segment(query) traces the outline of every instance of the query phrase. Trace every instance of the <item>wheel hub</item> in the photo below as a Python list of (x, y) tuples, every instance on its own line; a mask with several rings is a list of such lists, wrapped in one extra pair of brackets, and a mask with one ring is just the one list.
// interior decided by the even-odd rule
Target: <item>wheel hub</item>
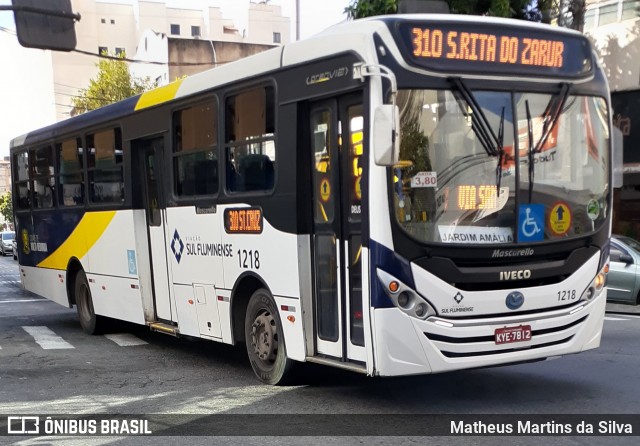
[(251, 342), (255, 355), (264, 362), (275, 362), (277, 351), (277, 333), (275, 321), (271, 314), (266, 312), (263, 312), (257, 315), (252, 325), (251, 334)]

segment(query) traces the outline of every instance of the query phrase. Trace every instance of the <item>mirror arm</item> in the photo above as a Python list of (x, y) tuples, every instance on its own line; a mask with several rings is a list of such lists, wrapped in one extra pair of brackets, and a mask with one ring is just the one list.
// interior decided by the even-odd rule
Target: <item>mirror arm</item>
[(391, 103), (393, 107), (392, 122), (393, 126), (392, 141), (392, 159), (395, 159), (395, 149), (398, 132), (395, 123), (397, 122), (395, 114), (396, 112), (397, 82), (394, 73), (388, 68), (382, 65), (372, 64), (356, 63), (353, 67), (353, 79), (358, 79), (364, 82), (366, 77), (379, 76), (388, 79), (391, 84)]

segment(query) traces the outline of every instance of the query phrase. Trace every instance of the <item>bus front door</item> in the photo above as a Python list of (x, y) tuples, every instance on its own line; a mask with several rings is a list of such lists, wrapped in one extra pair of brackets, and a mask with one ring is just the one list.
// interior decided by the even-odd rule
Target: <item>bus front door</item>
[(134, 175), (137, 175), (142, 191), (142, 206), (145, 210), (150, 270), (151, 282), (153, 293), (156, 320), (167, 321), (176, 321), (176, 311), (171, 298), (169, 286), (170, 280), (167, 259), (166, 222), (166, 208), (162, 188), (162, 167), (164, 143), (164, 137), (157, 137), (149, 139), (132, 141), (132, 153), (139, 153), (138, 166), (134, 166)]
[(312, 104), (310, 114), (313, 190), (313, 256), (316, 353), (345, 361), (365, 361), (363, 317), (362, 272), (361, 201), (362, 195), (360, 182), (363, 171), (363, 117), (362, 94), (357, 94)]

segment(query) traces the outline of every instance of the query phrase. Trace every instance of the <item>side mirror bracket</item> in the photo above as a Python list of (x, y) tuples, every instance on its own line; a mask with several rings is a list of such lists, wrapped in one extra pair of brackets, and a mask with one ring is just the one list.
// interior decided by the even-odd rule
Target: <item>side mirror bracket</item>
[(373, 122), (373, 129), (372, 150), (376, 164), (382, 166), (392, 166), (398, 163), (400, 144), (399, 131), (399, 111), (396, 104), (397, 88), (397, 84), (395, 76), (387, 67), (381, 65), (365, 64), (359, 63), (354, 65), (353, 75), (354, 79), (359, 79), (364, 81), (365, 77), (380, 76), (388, 79), (391, 83), (391, 104), (382, 104), (377, 106), (374, 111)]

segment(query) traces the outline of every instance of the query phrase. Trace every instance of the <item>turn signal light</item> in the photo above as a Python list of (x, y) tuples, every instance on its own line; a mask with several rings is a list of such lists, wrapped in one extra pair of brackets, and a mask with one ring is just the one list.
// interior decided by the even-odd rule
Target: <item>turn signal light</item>
[(388, 287), (390, 292), (394, 293), (398, 291), (399, 289), (399, 283), (396, 281), (391, 281)]
[(610, 269), (610, 265), (607, 263), (604, 268), (603, 271), (606, 275), (608, 273)]
[(594, 281), (594, 285), (598, 291), (599, 290), (602, 289), (603, 285), (604, 287), (606, 277), (604, 273), (602, 272), (601, 271), (596, 277)]

